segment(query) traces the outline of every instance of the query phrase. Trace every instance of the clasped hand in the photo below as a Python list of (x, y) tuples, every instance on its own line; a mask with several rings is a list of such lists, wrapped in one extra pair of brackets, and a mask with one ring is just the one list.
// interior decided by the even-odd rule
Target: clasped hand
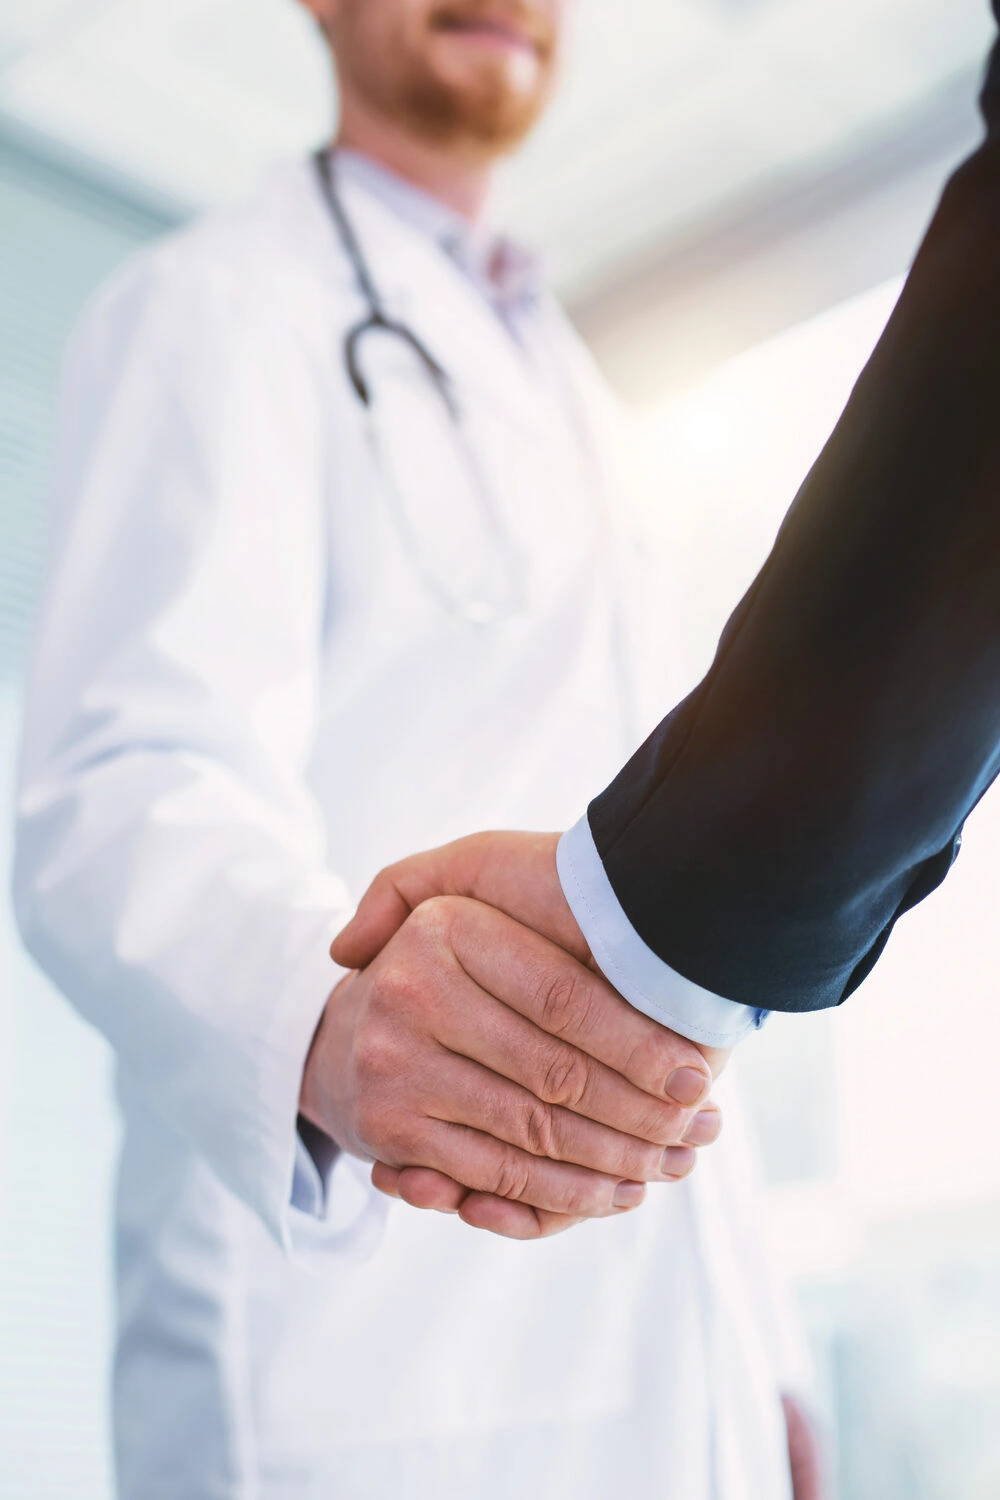
[(557, 835), (482, 834), (401, 862), (379, 875), (331, 952), (349, 972), (330, 996), (305, 1069), (301, 1112), (347, 1151), (373, 1162), (374, 1185), (419, 1207), (459, 1213), (467, 1223), (515, 1238), (540, 1238), (590, 1217), (620, 1213), (641, 1203), (647, 1182), (676, 1182), (693, 1170), (696, 1146), (711, 1144), (722, 1125), (709, 1089), (726, 1054), (700, 1048), (635, 1011), (597, 972), (559, 886), (555, 860)]

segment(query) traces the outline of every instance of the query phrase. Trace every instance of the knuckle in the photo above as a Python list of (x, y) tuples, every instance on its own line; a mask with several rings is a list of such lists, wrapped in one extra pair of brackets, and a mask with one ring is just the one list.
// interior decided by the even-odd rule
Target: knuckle
[(621, 1154), (621, 1159), (616, 1168), (616, 1174), (622, 1178), (632, 1181), (650, 1182), (659, 1179), (662, 1174), (662, 1150), (659, 1146), (627, 1145)]
[(372, 888), (377, 887), (381, 890), (398, 890), (401, 883), (411, 863), (410, 859), (402, 859), (384, 867), (376, 876), (372, 884)]
[(381, 1158), (404, 1167), (427, 1166), (429, 1156), (429, 1137), (422, 1118), (399, 1101), (370, 1101), (359, 1108), (359, 1137), (370, 1146), (374, 1144)]
[(555, 975), (546, 975), (540, 984), (537, 997), (537, 1009), (541, 1025), (552, 1035), (562, 1035), (573, 1026), (579, 1024), (585, 1011), (586, 1003), (579, 977), (571, 971), (561, 971)]
[(592, 1183), (578, 1180), (574, 1182), (566, 1189), (560, 1211), (572, 1217), (590, 1217), (602, 1211), (604, 1207), (596, 1180)]
[(380, 896), (387, 891), (394, 888), (393, 867), (385, 867), (372, 878), (365, 892), (365, 898)]
[(578, 1107), (586, 1094), (590, 1078), (590, 1068), (583, 1055), (567, 1047), (559, 1047), (545, 1064), (540, 1086), (540, 1097), (548, 1104), (554, 1104), (573, 1109)]
[(354, 1074), (360, 1086), (368, 1090), (376, 1089), (399, 1075), (402, 1060), (399, 1048), (390, 1030), (382, 1025), (370, 1025), (360, 1032), (354, 1042), (353, 1055)]
[(381, 967), (373, 986), (372, 1003), (376, 1009), (385, 1009), (392, 1012), (407, 1008), (419, 1002), (424, 988), (422, 979), (412, 964), (398, 960)]
[[(662, 1158), (662, 1149), (644, 1144), (618, 1132), (609, 1132), (603, 1137), (599, 1166), (600, 1172), (621, 1179), (645, 1181), (658, 1174), (659, 1164)], [(595, 1168), (599, 1165), (596, 1161), (589, 1165)]]
[(436, 895), (423, 901), (413, 909), (406, 924), (412, 933), (427, 942), (438, 943), (446, 941), (452, 930), (459, 904), (459, 898), (446, 895)]
[(527, 1164), (516, 1151), (507, 1151), (502, 1154), (497, 1164), (493, 1184), (491, 1191), (498, 1196), (515, 1200), (523, 1198), (528, 1192), (530, 1176)]
[(678, 1108), (662, 1104), (641, 1091), (630, 1107), (627, 1128), (629, 1133), (644, 1141), (653, 1143), (658, 1146), (665, 1146), (678, 1142), (685, 1127), (688, 1116)]
[(653, 1033), (647, 1033), (636, 1040), (629, 1052), (625, 1069), (626, 1075), (644, 1087), (651, 1086), (658, 1090), (662, 1088), (671, 1070), (671, 1058), (666, 1036), (662, 1040)]
[(535, 1100), (529, 1108), (524, 1120), (525, 1143), (529, 1151), (538, 1156), (550, 1157), (555, 1154), (555, 1127), (552, 1111), (548, 1104)]

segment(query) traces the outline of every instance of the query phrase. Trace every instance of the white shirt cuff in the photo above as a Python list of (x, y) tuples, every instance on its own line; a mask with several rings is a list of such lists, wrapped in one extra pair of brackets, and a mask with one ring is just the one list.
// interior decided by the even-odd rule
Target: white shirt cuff
[(586, 816), (562, 836), (557, 849), (557, 867), (563, 891), (596, 962), (608, 980), (630, 1004), (657, 1022), (700, 1044), (729, 1048), (763, 1025), (770, 1012), (723, 998), (687, 979), (668, 966), (635, 931), (619, 902), (602, 863)]
[(345, 1260), (364, 1260), (373, 1252), (380, 1242), (391, 1201), (376, 1191), (370, 1180), (370, 1165), (338, 1150), (326, 1174), (322, 1174), (301, 1139), (297, 1137), (294, 1186), (287, 1214), (289, 1250), (292, 1259), (300, 1268), (322, 1276), (341, 1266)]
[(340, 1151), (334, 1142), (317, 1130), (313, 1130), (300, 1117), (295, 1145), (295, 1155), (290, 1203), (293, 1208), (315, 1218), (322, 1218), (326, 1211), (329, 1186)]

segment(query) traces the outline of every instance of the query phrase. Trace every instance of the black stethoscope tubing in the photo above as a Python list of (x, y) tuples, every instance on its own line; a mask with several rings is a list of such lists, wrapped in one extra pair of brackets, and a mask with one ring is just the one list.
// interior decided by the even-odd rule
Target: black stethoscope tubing
[[(523, 568), (519, 555), (504, 527), (494, 492), (465, 432), (460, 406), (450, 377), (417, 334), (404, 323), (390, 316), (339, 192), (332, 150), (316, 151), (314, 163), (322, 195), (367, 311), (348, 330), (343, 341), (343, 357), (351, 387), (369, 418), (367, 435), (374, 462), (381, 467), (386, 502), (402, 543), (426, 588), (442, 608), (477, 626), (501, 624), (522, 612), (525, 592), (517, 577)], [(506, 603), (462, 598), (425, 556), (417, 528), (384, 464), (380, 462), (380, 448), (373, 424), (375, 402), (372, 388), (361, 366), (360, 349), (365, 336), (377, 331), (403, 341), (417, 359), (447, 415), (457, 449), (485, 523), (502, 558), (507, 578)]]
[[(360, 365), (359, 347), (366, 334), (377, 331), (402, 339), (416, 356), (447, 411), (459, 449), (491, 532), (505, 555), (510, 597), (506, 606), (460, 600), (422, 556), (415, 527), (390, 487), (386, 495), (403, 544), (429, 593), (447, 611), (477, 626), (501, 624), (521, 613), (525, 603), (523, 587), (514, 576), (523, 569), (501, 522), (494, 494), (464, 434), (460, 408), (450, 377), (412, 328), (389, 315), (338, 189), (333, 149), (320, 148), (313, 159), (323, 199), (368, 311), (349, 329), (344, 339), (344, 360), (350, 383), (362, 407), (371, 417), (374, 397)], [(624, 611), (620, 588), (616, 586), (613, 611), (625, 737), (629, 754), (634, 746), (636, 717), (635, 698), (625, 644)], [(581, 418), (569, 391), (569, 405), (584, 447), (590, 450), (595, 472), (601, 467), (586, 423)], [(597, 504), (598, 520), (603, 532), (609, 522), (604, 504)]]
[(371, 389), (361, 367), (358, 348), (367, 333), (378, 330), (403, 339), (418, 358), (454, 421), (459, 419), (458, 404), (448, 375), (412, 329), (388, 315), (354, 228), (345, 210), (336, 185), (332, 151), (323, 149), (316, 152), (314, 158), (323, 196), (354, 274), (358, 288), (367, 305), (367, 313), (345, 334), (344, 357), (351, 384), (362, 404), (369, 409), (373, 403)]

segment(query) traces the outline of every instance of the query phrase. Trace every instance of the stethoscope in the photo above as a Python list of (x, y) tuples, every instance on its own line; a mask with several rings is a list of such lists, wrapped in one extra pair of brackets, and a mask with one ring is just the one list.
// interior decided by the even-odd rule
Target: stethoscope
[[(500, 627), (523, 613), (526, 603), (527, 563), (504, 526), (494, 490), (470, 441), (452, 379), (412, 328), (388, 312), (338, 188), (333, 150), (321, 149), (313, 158), (324, 201), (366, 307), (363, 316), (348, 329), (343, 342), (343, 358), (348, 380), (366, 417), (366, 437), (371, 459), (380, 477), (387, 507), (403, 549), (430, 597), (445, 611), (465, 623), (479, 628)], [(374, 416), (376, 404), (372, 386), (362, 367), (360, 353), (365, 337), (377, 334), (397, 339), (415, 359), (445, 415), (469, 489), (497, 555), (504, 581), (498, 600), (458, 592), (427, 555), (384, 453)], [(630, 755), (636, 740), (638, 718), (620, 585), (615, 589), (612, 608), (624, 742)], [(592, 472), (599, 475), (602, 467), (588, 424), (575, 409), (571, 412), (581, 448), (590, 454)], [(607, 494), (594, 497), (602, 538), (607, 536), (610, 508)], [(572, 393), (567, 393), (569, 405), (574, 408)]]
[[(525, 562), (503, 524), (497, 498), (468, 436), (452, 379), (412, 328), (388, 312), (339, 191), (332, 151), (320, 150), (313, 157), (325, 202), (366, 307), (364, 314), (344, 335), (343, 358), (349, 382), (366, 416), (366, 437), (372, 459), (380, 475), (386, 505), (404, 550), (428, 593), (444, 610), (471, 625), (486, 627), (502, 625), (522, 612), (525, 604)], [(487, 536), (497, 558), (502, 581), (496, 598), (461, 594), (429, 558), (401, 494), (378, 433), (375, 415), (376, 403), (372, 384), (364, 372), (360, 351), (367, 337), (376, 334), (401, 341), (416, 363), (444, 413), (472, 502), (477, 507)]]

